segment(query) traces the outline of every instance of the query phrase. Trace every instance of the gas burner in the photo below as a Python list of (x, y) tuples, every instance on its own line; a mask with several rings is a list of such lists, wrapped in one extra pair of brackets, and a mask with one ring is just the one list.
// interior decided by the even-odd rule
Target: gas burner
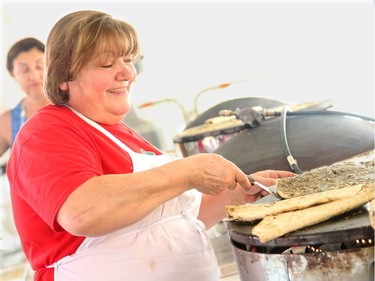
[(277, 238), (266, 243), (261, 243), (258, 237), (252, 234), (252, 229), (255, 223), (228, 222), (227, 227), (241, 280), (263, 281), (282, 280), (305, 280), (309, 281), (322, 280), (338, 280), (342, 281), (363, 280), (373, 280), (374, 272), (374, 229), (370, 226), (368, 206), (364, 206), (343, 215), (333, 218), (325, 222), (302, 229)]

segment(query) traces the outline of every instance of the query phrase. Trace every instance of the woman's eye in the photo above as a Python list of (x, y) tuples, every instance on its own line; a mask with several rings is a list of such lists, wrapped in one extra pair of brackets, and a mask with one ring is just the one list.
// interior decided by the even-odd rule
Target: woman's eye
[(128, 58), (123, 60), (125, 61), (123, 62), (128, 63), (132, 63), (133, 60), (130, 58)]
[(101, 66), (103, 67), (101, 68), (110, 68), (114, 65), (112, 64), (106, 64)]

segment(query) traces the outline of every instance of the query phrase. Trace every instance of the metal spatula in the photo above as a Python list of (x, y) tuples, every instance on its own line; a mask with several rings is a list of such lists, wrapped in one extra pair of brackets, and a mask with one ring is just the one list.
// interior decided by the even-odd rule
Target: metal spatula
[(278, 198), (282, 199), (282, 197), (277, 194), (275, 185), (271, 186), (266, 186), (256, 181), (252, 176), (248, 175), (247, 176), (251, 184), (254, 185), (254, 184), (258, 186), (264, 190)]

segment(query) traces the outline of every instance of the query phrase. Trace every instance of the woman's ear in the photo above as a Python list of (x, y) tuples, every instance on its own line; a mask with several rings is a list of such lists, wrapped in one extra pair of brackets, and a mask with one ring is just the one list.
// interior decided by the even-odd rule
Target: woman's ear
[(67, 92), (69, 89), (68, 82), (64, 82), (60, 84), (59, 89), (65, 92)]

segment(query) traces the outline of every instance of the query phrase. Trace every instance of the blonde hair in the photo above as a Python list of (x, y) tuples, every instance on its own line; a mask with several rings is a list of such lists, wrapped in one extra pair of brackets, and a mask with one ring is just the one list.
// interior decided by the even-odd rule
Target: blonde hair
[(52, 103), (57, 104), (65, 104), (69, 99), (69, 92), (60, 90), (61, 83), (74, 80), (81, 69), (93, 58), (94, 54), (100, 53), (106, 49), (116, 50), (120, 56), (125, 56), (132, 55), (136, 61), (139, 55), (139, 44), (137, 34), (135, 30), (129, 23), (119, 20), (113, 19), (111, 15), (97, 11), (77, 11), (69, 14), (60, 19), (54, 26), (49, 34), (46, 45), (46, 56), (45, 79), (44, 85), (46, 94)]

